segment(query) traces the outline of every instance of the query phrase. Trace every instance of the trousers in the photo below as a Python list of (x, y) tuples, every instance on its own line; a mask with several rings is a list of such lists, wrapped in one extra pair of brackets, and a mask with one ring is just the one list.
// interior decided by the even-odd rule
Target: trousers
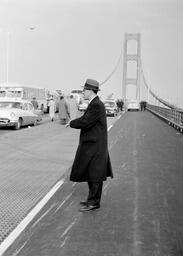
[(88, 196), (87, 201), (89, 205), (100, 205), (101, 198), (103, 185), (103, 181), (99, 182), (88, 182), (89, 192)]

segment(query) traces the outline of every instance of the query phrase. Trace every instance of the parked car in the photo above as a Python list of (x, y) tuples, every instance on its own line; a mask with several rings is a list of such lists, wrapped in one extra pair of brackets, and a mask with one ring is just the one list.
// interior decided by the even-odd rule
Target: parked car
[(138, 100), (129, 100), (127, 103), (127, 111), (135, 110), (138, 111), (140, 110), (140, 105)]
[(83, 90), (79, 89), (73, 89), (70, 94), (69, 96), (73, 95), (72, 96), (76, 99), (77, 104), (79, 104), (83, 98)]
[(81, 111), (85, 111), (87, 109), (89, 102), (88, 100), (83, 100), (80, 104), (79, 102), (78, 109)]
[(3, 98), (4, 99), (0, 99), (0, 127), (10, 127), (10, 126), (17, 130), (21, 128), (22, 126), (35, 125), (42, 120), (42, 111), (38, 109), (35, 110), (31, 102), (26, 100), (20, 100), (8, 98), (7, 99)]
[(118, 111), (117, 108), (117, 106), (115, 100), (111, 99), (108, 99), (104, 101), (104, 103), (106, 111), (106, 115), (109, 116), (116, 116)]

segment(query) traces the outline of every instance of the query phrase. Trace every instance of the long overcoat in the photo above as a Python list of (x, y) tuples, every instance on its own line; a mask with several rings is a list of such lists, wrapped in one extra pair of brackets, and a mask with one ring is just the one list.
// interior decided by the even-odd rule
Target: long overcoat
[(64, 119), (68, 120), (70, 116), (68, 102), (63, 98), (64, 99), (60, 99), (58, 104), (59, 108), (59, 117), (60, 119)]
[(70, 179), (71, 181), (80, 182), (90, 181), (94, 182), (98, 182), (106, 180), (106, 178), (110, 176), (112, 179), (113, 175), (108, 149), (108, 140), (106, 114), (104, 104), (100, 100), (97, 95), (90, 103), (88, 107), (83, 116), (79, 118), (75, 119), (70, 122), (70, 127), (78, 129), (81, 129), (78, 147), (76, 153), (71, 172)]

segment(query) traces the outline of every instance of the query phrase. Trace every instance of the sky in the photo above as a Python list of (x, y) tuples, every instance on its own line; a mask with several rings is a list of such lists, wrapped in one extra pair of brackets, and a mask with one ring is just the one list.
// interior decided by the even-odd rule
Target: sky
[(31, 85), (52, 90), (60, 89), (67, 93), (74, 89), (80, 89), (84, 84), (87, 78), (92, 78), (101, 82), (105, 80), (114, 69), (122, 50), (122, 57), (117, 69), (110, 79), (101, 86), (101, 94), (105, 97), (110, 94), (113, 93), (116, 98), (122, 98), (123, 58), (123, 45), (125, 33), (141, 33), (141, 53), (142, 65), (146, 81), (153, 91), (159, 95), (170, 99), (175, 98), (183, 98), (183, 88), (182, 81), (183, 67), (182, 63), (183, 55), (183, 32), (182, 28), (183, 22), (183, 0), (0, 0), (0, 83), (7, 82), (13, 82), (22, 84)]

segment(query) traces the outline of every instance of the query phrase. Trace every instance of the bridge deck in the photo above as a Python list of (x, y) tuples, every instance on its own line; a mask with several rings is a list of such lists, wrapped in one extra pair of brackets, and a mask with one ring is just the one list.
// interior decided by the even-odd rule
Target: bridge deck
[(79, 201), (87, 194), (86, 183), (77, 184), (66, 181), (44, 208), (30, 224), (27, 228), (4, 255), (8, 256), (12, 255), (27, 256), (37, 255), (42, 256), (58, 255), (67, 256), (91, 256), (113, 256), (111, 255), (120, 256), (152, 256), (150, 255), (163, 256), (174, 255), (178, 256), (183, 255), (183, 189), (183, 162), (182, 158), (183, 144), (183, 136), (174, 129), (166, 124), (149, 112), (130, 112), (123, 115), (115, 124), (109, 133), (109, 146), (114, 172), (114, 179), (106, 181), (104, 189), (101, 208), (95, 211), (82, 213), (78, 211), (79, 205)]

